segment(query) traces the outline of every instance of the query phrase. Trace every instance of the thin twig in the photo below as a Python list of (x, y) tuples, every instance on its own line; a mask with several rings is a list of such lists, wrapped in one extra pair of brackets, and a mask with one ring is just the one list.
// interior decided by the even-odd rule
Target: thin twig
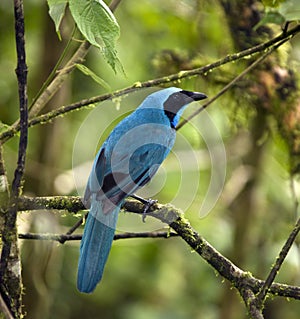
[[(30, 112), (31, 118), (37, 115), (44, 107), (54, 95), (62, 86), (65, 81), (68, 77), (70, 73), (74, 70), (77, 64), (82, 62), (88, 51), (91, 46), (90, 42), (84, 41), (65, 66), (57, 75), (44, 91), (40, 95), (32, 106)], [(18, 125), (14, 125), (13, 128), (18, 130)]]
[[(5, 166), (3, 152), (3, 147), (1, 143), (0, 144), (0, 202), (1, 206), (7, 206), (9, 197), (10, 196), (9, 191), (9, 187), (6, 169)], [(3, 217), (3, 216), (0, 212), (0, 223), (1, 225), (1, 220)]]
[(82, 239), (82, 235), (80, 234), (71, 235), (61, 234), (51, 234), (45, 233), (47, 234), (31, 233), (19, 233), (18, 236), (19, 239), (36, 240), (56, 241), (60, 243), (63, 243), (67, 241), (77, 241)]
[(209, 100), (198, 109), (194, 112), (188, 117), (184, 119), (177, 125), (176, 130), (178, 130), (182, 127), (188, 122), (204, 110), (211, 104), (230, 89), (247, 74), (249, 73), (255, 68), (264, 60), (274, 51), (290, 39), (288, 38), (285, 39), (279, 42), (272, 47), (260, 57), (251, 64), (242, 72), (220, 90), (214, 97)]
[(73, 225), (66, 233), (65, 235), (72, 235), (76, 229), (78, 229), (82, 224), (84, 219), (86, 219), (88, 214), (85, 214), (85, 216), (81, 218), (80, 219), (80, 220)]
[[(80, 234), (71, 235), (63, 234), (48, 234), (26, 233), (18, 234), (19, 238), (19, 239), (42, 240), (59, 241), (57, 242), (63, 243), (67, 241), (78, 241), (82, 239), (82, 235)], [(114, 235), (114, 240), (126, 239), (141, 238), (161, 238), (178, 237), (178, 234), (177, 234), (173, 232), (161, 231), (158, 231), (154, 232), (126, 232)]]
[(112, 0), (109, 6), (110, 9), (113, 13), (119, 5), (122, 0)]
[(258, 304), (262, 305), (269, 290), (287, 255), (298, 234), (300, 230), (300, 218), (299, 218), (295, 226), (289, 236), (286, 242), (280, 252), (273, 267), (272, 268), (264, 284), (258, 294), (257, 297)]
[[(37, 101), (49, 85), (57, 75), (59, 68), (60, 67), (70, 48), (74, 34), (75, 34), (77, 28), (75, 26), (70, 37), (58, 60), (48, 76), (48, 77), (43, 84), (29, 106), (29, 117), (30, 119), (31, 115), (35, 113), (35, 111), (31, 109), (36, 103)], [(12, 126), (16, 126), (20, 123), (18, 121)]]
[(3, 299), (1, 293), (0, 296), (0, 309), (4, 315), (6, 319), (14, 319), (13, 315), (12, 314), (8, 308), (4, 300)]
[[(75, 69), (77, 64), (83, 61), (91, 46), (91, 44), (87, 41), (83, 41), (83, 42), (62, 70), (58, 74), (49, 85), (38, 98), (30, 110), (30, 116), (31, 118), (39, 113), (53, 96), (61, 87), (71, 72)], [(117, 8), (121, 0), (112, 0), (109, 7), (112, 12)]]
[[(292, 245), (295, 241), (298, 234), (300, 230), (300, 219), (299, 217), (295, 225), (286, 242), (280, 252), (279, 255), (276, 260), (274, 265), (271, 270), (264, 284), (259, 292), (257, 296), (257, 301), (258, 305), (262, 306), (269, 290), (287, 255)], [(295, 206), (295, 216), (297, 216), (297, 212), (299, 203), (297, 197), (294, 185), (294, 180), (292, 175), (291, 180), (291, 192), (294, 200)]]
[[(63, 244), (68, 240), (75, 240), (73, 239), (72, 239), (72, 235), (76, 229), (78, 229), (82, 224), (84, 220), (85, 219), (86, 219), (88, 214), (85, 214), (85, 216), (81, 218), (59, 239), (61, 240), (57, 240), (62, 244)], [(76, 236), (78, 235), (73, 235)]]

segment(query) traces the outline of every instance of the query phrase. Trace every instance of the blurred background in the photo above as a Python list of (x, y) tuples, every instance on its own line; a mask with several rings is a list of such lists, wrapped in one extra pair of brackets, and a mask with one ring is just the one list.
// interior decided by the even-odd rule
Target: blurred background
[[(297, 217), (291, 183), (290, 141), (285, 140), (270, 105), (277, 99), (278, 103), (283, 103), (276, 94), (272, 94), (273, 86), (263, 87), (261, 74), (275, 75), (271, 66), (274, 61), (289, 80), (280, 78), (276, 83), (284, 92), (295, 93), (297, 83), (293, 71), (299, 70), (300, 54), (299, 36), (289, 43), (260, 72), (247, 77), (191, 122), (180, 129), (174, 151), (164, 163), (156, 177), (139, 195), (158, 199), (160, 203), (172, 203), (183, 210), (194, 228), (223, 254), (258, 278), (266, 278), (270, 268), (293, 226)], [(244, 303), (234, 290), (207, 264), (179, 238), (164, 239), (128, 239), (114, 242), (102, 281), (92, 295), (80, 294), (76, 288), (76, 278), (79, 242), (68, 242), (63, 245), (54, 242), (21, 240), (23, 270), (25, 310), (28, 318), (71, 319), (83, 318), (146, 319), (150, 318), (195, 319), (246, 318)], [(97, 49), (91, 48), (84, 63), (110, 85), (112, 91), (132, 84), (204, 65), (271, 37), (271, 29), (265, 28), (263, 33), (245, 33), (246, 25), (255, 24), (249, 8), (249, 2), (262, 9), (256, 1), (203, 1), (195, 0), (143, 1), (123, 0), (115, 12), (121, 31), (117, 53), (127, 75), (115, 74), (106, 63)], [(70, 113), (48, 124), (30, 128), (24, 194), (32, 196), (71, 195), (81, 194), (95, 153), (116, 123), (137, 106), (154, 88), (134, 93), (117, 100), (107, 101), (96, 107)], [(61, 31), (63, 40), (59, 41), (45, 1), (27, 0), (25, 6), (27, 61), (29, 69), (29, 102), (33, 99), (54, 66), (72, 32), (74, 24), (68, 12), (63, 22)], [(2, 1), (0, 5), (0, 39), (0, 109), (2, 130), (18, 118), (17, 84), (14, 72), (16, 65), (12, 2)], [(65, 233), (80, 217), (60, 212), (38, 211), (33, 213), (24, 213), (19, 217), (20, 232)], [(76, 69), (47, 106), (47, 110), (107, 92), (107, 90)], [(247, 66), (247, 60), (225, 66), (201, 77), (186, 79), (174, 84), (185, 89), (205, 92), (210, 98)], [(278, 298), (269, 298), (265, 310), (266, 318), (299, 318), (300, 302)], [(295, 243), (277, 277), (277, 281), (293, 285), (300, 285), (300, 261), (299, 248)], [(161, 229), (166, 226), (148, 217), (144, 225), (139, 216), (121, 212), (117, 231), (148, 231)], [(6, 166), (11, 182), (16, 161), (18, 138), (12, 138), (4, 147)], [(195, 103), (185, 112), (185, 116), (196, 110), (200, 105)], [(75, 33), (71, 51), (78, 46), (79, 34)], [(293, 182), (295, 193), (300, 192), (297, 180)]]

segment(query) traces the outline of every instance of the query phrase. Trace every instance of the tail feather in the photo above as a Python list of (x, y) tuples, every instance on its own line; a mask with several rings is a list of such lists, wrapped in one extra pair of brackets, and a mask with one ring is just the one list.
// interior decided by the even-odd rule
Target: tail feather
[(92, 205), (91, 210), (88, 216), (85, 227), (83, 237), (81, 241), (79, 262), (78, 266), (77, 285), (79, 291), (89, 293), (93, 291), (100, 280), (101, 280), (104, 269), (111, 247), (114, 236), (116, 223), (119, 210), (118, 208), (108, 214), (102, 214), (100, 203), (96, 203), (96, 205)]

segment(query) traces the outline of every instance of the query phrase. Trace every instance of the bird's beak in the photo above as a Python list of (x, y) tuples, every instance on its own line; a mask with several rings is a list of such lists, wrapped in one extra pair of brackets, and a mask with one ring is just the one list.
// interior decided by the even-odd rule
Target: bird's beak
[(194, 101), (198, 101), (204, 99), (208, 98), (207, 97), (204, 93), (196, 92), (194, 92), (182, 90), (181, 93), (182, 93), (188, 96), (194, 100)]
[(206, 97), (208, 96), (203, 93), (197, 92), (190, 92), (193, 93), (189, 96), (195, 101), (198, 101), (204, 99), (208, 98)]

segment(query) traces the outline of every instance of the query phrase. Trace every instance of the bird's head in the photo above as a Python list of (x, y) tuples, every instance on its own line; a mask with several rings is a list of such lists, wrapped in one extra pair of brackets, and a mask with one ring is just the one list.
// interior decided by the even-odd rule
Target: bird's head
[(179, 88), (173, 87), (168, 88), (160, 90), (149, 95), (144, 102), (144, 107), (161, 108), (169, 119), (171, 127), (175, 128), (179, 121), (180, 117), (186, 106), (194, 101), (202, 100), (208, 97), (204, 94), (199, 92), (195, 92), (183, 90)]

